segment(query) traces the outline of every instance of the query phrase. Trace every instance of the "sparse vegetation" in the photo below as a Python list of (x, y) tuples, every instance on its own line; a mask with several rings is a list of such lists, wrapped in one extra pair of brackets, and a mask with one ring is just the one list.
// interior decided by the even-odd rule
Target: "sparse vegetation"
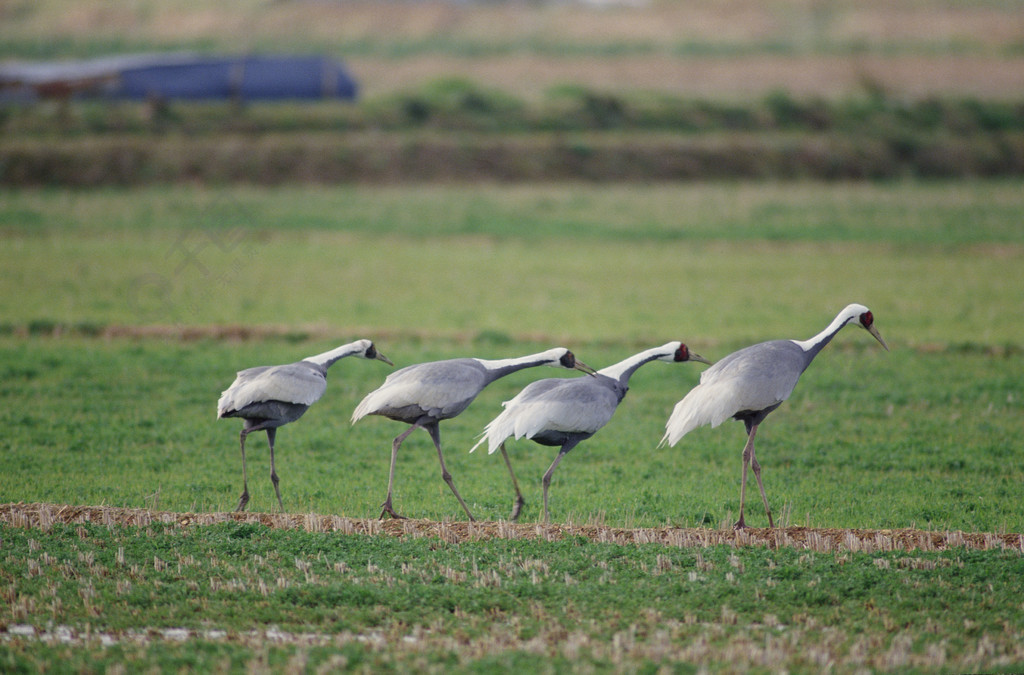
[(717, 672), (757, 669), (811, 672), (826, 666), (845, 672), (862, 668), (932, 672), (1011, 669), (1024, 662), (1019, 614), (1024, 564), (1020, 551), (953, 548), (943, 551), (822, 552), (723, 545), (679, 548), (657, 544), (598, 543), (574, 536), (552, 541), (513, 538), (451, 542), (432, 536), (373, 537), (298, 530), (277, 530), (251, 522), (182, 526), (153, 521), (133, 526), (52, 522), (44, 531), (0, 525), (0, 572), (8, 579), (0, 619), (0, 661), (8, 671), (31, 670), (59, 662), (71, 670), (122, 665), (133, 668), (248, 669), (443, 670), (467, 671), (511, 667), (632, 672), (683, 663)]
[(240, 111), (229, 105), (184, 104), (172, 114), (153, 121), (143, 104), (76, 104), (53, 115), (39, 114), (37, 106), (10, 109), (0, 122), (8, 140), (0, 145), (0, 183), (10, 185), (126, 185), (183, 181), (277, 183), (381, 182), (470, 180), (535, 181), (555, 179), (630, 181), (735, 178), (881, 179), (914, 176), (936, 178), (1019, 175), (1024, 169), (1024, 103), (935, 99), (908, 101), (864, 96), (846, 101), (798, 100), (781, 90), (754, 104), (602, 93), (580, 87), (558, 87), (543, 103), (531, 104), (467, 81), (448, 79), (428, 83), (420, 91), (393, 95), (352, 106), (341, 104), (295, 105), (257, 104)]

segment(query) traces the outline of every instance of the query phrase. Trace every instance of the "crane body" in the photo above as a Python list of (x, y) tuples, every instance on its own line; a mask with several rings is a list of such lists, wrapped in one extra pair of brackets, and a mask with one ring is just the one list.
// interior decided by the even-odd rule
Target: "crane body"
[(822, 332), (807, 340), (774, 340), (749, 346), (730, 354), (702, 373), (700, 381), (675, 407), (666, 425), (666, 431), (661, 443), (673, 446), (686, 434), (699, 426), (708, 425), (715, 427), (730, 418), (744, 422), (748, 439), (743, 451), (740, 509), (739, 519), (734, 525), (737, 529), (745, 527), (743, 511), (748, 467), (753, 471), (759, 487), (770, 528), (774, 524), (761, 477), (761, 469), (755, 455), (754, 440), (759, 425), (790, 396), (802, 374), (821, 350), (849, 323), (866, 329), (887, 350), (887, 346), (874, 324), (874, 317), (868, 308), (859, 304), (851, 304), (844, 308)]
[(579, 370), (592, 373), (592, 369), (576, 359), (572, 352), (563, 348), (555, 348), (544, 352), (516, 358), (492, 360), (472, 358), (461, 358), (417, 364), (403, 368), (389, 375), (378, 389), (368, 394), (355, 409), (352, 416), (353, 424), (367, 415), (380, 415), (412, 426), (393, 440), (387, 496), (382, 506), (381, 517), (402, 518), (393, 508), (392, 500), (395, 468), (398, 450), (406, 438), (417, 428), (424, 428), (431, 437), (437, 452), (443, 478), (470, 519), (475, 520), (456, 487), (444, 461), (440, 440), (439, 422), (456, 416), (465, 410), (485, 387), (497, 379), (526, 368), (545, 365)]
[(549, 520), (548, 493), (552, 475), (563, 457), (581, 442), (589, 438), (608, 423), (628, 391), (629, 379), (640, 366), (655, 360), (673, 362), (696, 361), (708, 363), (704, 358), (692, 353), (682, 342), (671, 342), (660, 347), (646, 350), (599, 371), (592, 378), (550, 378), (531, 383), (511, 400), (505, 403), (503, 412), (487, 425), (481, 438), (470, 452), (487, 441), (489, 455), (500, 450), (511, 476), (517, 499), (510, 519), (517, 519), (525, 502), (519, 489), (505, 446), (507, 438), (527, 438), (541, 445), (559, 447), (559, 452), (542, 479), (545, 523)]
[(326, 371), (337, 361), (350, 355), (381, 361), (393, 365), (389, 359), (377, 351), (372, 341), (362, 339), (291, 364), (253, 367), (237, 372), (235, 381), (221, 394), (217, 408), (217, 418), (242, 418), (244, 423), (240, 438), (243, 472), (243, 490), (236, 511), (244, 511), (249, 499), (245, 451), (245, 440), (249, 433), (262, 430), (266, 432), (270, 449), (271, 478), (281, 511), (283, 507), (274, 460), (274, 446), (277, 428), (300, 419), (311, 405), (320, 399), (326, 390)]

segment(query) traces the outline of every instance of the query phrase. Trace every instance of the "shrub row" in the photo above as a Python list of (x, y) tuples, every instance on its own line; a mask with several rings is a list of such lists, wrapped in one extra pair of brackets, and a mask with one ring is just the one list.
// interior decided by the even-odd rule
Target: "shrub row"
[(930, 178), (1024, 175), (1024, 133), (982, 134), (965, 136), (904, 134), (863, 136), (841, 134), (743, 133), (705, 135), (596, 133), (584, 134), (488, 134), (348, 132), (260, 135), (228, 134), (208, 137), (111, 135), (79, 139), (20, 139), (0, 143), (0, 184), (12, 186), (47, 185), (73, 186), (128, 185), (164, 182), (201, 181), (217, 183), (247, 182), (256, 184), (473, 180), (520, 181), (558, 180), (637, 181), (738, 178), (882, 179), (908, 176)]
[(77, 136), (108, 133), (160, 134), (177, 132), (198, 135), (321, 131), (424, 130), (485, 132), (662, 131), (693, 133), (724, 131), (789, 131), (847, 133), (944, 133), (952, 135), (1024, 132), (1024, 102), (931, 98), (907, 100), (892, 96), (880, 88), (866, 83), (864, 95), (844, 100), (797, 99), (780, 90), (760, 100), (740, 103), (688, 99), (662, 94), (611, 94), (575, 86), (554, 87), (541, 101), (527, 102), (462, 79), (436, 80), (414, 91), (388, 95), (356, 103), (258, 104), (240, 107), (229, 104), (176, 103), (153, 108), (144, 104), (91, 101), (0, 108), (0, 131), (5, 136)]

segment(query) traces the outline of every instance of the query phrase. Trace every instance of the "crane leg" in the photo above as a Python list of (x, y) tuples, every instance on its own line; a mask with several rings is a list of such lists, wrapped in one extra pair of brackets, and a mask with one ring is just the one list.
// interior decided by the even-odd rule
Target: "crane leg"
[(734, 529), (742, 529), (746, 527), (744, 519), (745, 494), (746, 488), (748, 467), (751, 463), (753, 456), (754, 437), (756, 436), (757, 425), (748, 425), (748, 438), (743, 450), (742, 457), (742, 468), (741, 489), (739, 518), (734, 525)]
[(247, 487), (247, 474), (245, 454), (245, 440), (250, 430), (243, 428), (240, 434), (240, 440), (243, 474), (243, 491), (240, 497), (236, 510), (238, 512), (244, 511), (249, 500), (249, 495)]
[(398, 514), (392, 507), (392, 497), (395, 469), (398, 450), (404, 440), (420, 425), (414, 424), (407, 430), (393, 440), (388, 486), (386, 500), (381, 504), (382, 511), (379, 517), (382, 520), (388, 515), (396, 519), (402, 519), (405, 517)]
[(442, 477), (449, 487), (466, 513), (469, 521), (476, 521), (456, 488), (451, 475), (448, 471), (445, 464), (440, 443), (439, 430), (439, 426), (436, 422), (424, 427), (428, 432), (436, 447), (442, 472)]
[(274, 454), (274, 445), (276, 434), (276, 428), (272, 427), (266, 429), (270, 451), (271, 480), (279, 503), (280, 512), (284, 512), (282, 499), (279, 487), (279, 478), (276, 472)]
[(506, 465), (509, 471), (516, 495), (516, 499), (510, 520), (514, 522), (518, 519), (525, 501), (522, 495), (519, 487), (503, 442), (500, 446), (500, 449)]
[(769, 522), (769, 527), (774, 529), (774, 525), (772, 515), (763, 485), (761, 477), (761, 468), (756, 459), (753, 446), (751, 443), (751, 452), (750, 461), (751, 467), (758, 484), (762, 498), (763, 503)]
[(553, 473), (564, 456), (575, 446), (578, 441), (574, 442), (571, 441), (564, 444), (560, 450), (558, 455), (552, 463), (542, 478), (544, 513), (544, 521), (546, 525), (549, 521), (548, 492)]
[(734, 525), (734, 529), (741, 529), (746, 527), (743, 514), (744, 508), (748, 466), (752, 469), (759, 488), (763, 503), (769, 522), (769, 527), (774, 528), (773, 520), (761, 477), (761, 468), (756, 459), (754, 441), (758, 425), (751, 425), (748, 432), (748, 439), (743, 451), (743, 467), (741, 485), (740, 517)]

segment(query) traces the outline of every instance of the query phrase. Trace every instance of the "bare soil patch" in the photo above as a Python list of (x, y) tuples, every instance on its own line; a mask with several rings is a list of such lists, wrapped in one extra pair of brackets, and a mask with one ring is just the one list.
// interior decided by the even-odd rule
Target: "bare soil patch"
[(440, 522), (414, 519), (392, 520), (362, 519), (320, 514), (216, 513), (183, 513), (103, 506), (65, 505), (42, 503), (8, 503), (0, 505), (0, 522), (17, 527), (49, 530), (55, 524), (91, 523), (107, 526), (145, 526), (155, 522), (184, 527), (200, 526), (228, 522), (255, 523), (274, 528), (398, 537), (436, 537), (448, 543), (495, 539), (540, 539), (551, 541), (580, 537), (591, 541), (621, 544), (660, 544), (673, 547), (760, 546), (775, 549), (784, 547), (821, 552), (939, 551), (954, 548), (982, 550), (1012, 550), (1024, 556), (1024, 535), (1017, 533), (975, 533), (905, 529), (885, 530), (794, 527), (772, 529), (751, 527), (741, 531), (692, 528), (614, 528), (594, 525), (530, 524), (501, 521), (487, 522)]

